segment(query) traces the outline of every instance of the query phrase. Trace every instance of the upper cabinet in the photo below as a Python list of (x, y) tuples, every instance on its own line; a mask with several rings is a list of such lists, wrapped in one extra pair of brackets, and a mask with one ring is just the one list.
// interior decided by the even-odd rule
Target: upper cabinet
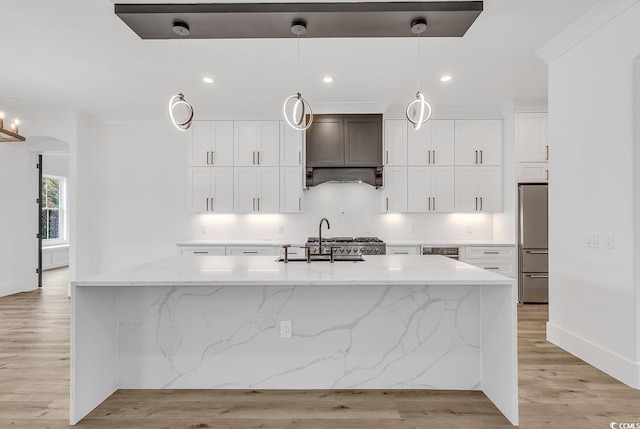
[(293, 167), (302, 167), (302, 161), (303, 131), (296, 130), (291, 127), (284, 121), (280, 121), (280, 166)]
[(280, 208), (279, 197), (280, 188), (279, 183), (280, 173), (278, 167), (236, 167), (234, 170), (234, 212), (239, 213), (278, 213)]
[(382, 196), (382, 212), (389, 213), (400, 213), (407, 212), (407, 194), (408, 190), (407, 183), (407, 167), (386, 167), (384, 170), (384, 186)]
[(348, 166), (361, 167), (382, 165), (382, 115), (316, 115), (312, 124), (306, 133), (306, 167), (331, 167)]
[(502, 163), (502, 120), (455, 120), (455, 165), (475, 165), (498, 166)]
[(408, 167), (408, 212), (454, 212), (454, 167), (418, 166)]
[(407, 164), (407, 120), (384, 120), (384, 165), (397, 166), (403, 166)]
[(518, 158), (518, 162), (547, 162), (549, 158), (549, 149), (547, 135), (547, 127), (548, 113), (518, 113), (517, 130)]
[(503, 191), (501, 170), (500, 167), (455, 167), (455, 212), (495, 212), (502, 211), (502, 191)]
[(188, 148), (188, 166), (233, 166), (234, 128), (232, 121), (194, 121), (190, 134), (190, 140)]
[(280, 155), (280, 126), (279, 121), (234, 121), (234, 143), (235, 148), (234, 155), (234, 166), (278, 166)]
[(234, 188), (233, 183), (234, 179), (232, 167), (218, 167), (214, 168), (202, 167), (188, 167), (188, 211), (194, 213), (231, 213), (234, 209)]
[(412, 125), (405, 122), (407, 131), (408, 161), (408, 165), (415, 166), (435, 165), (446, 166), (454, 166), (455, 145), (454, 120), (430, 120), (422, 126), (419, 130), (415, 130)]

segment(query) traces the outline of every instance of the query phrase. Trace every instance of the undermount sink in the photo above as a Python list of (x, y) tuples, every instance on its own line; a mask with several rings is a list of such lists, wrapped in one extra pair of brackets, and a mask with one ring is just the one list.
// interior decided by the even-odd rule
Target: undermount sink
[[(360, 262), (365, 261), (361, 255), (350, 255), (348, 256), (334, 255), (334, 262)], [(311, 262), (330, 262), (330, 255), (311, 255)], [(306, 258), (297, 256), (295, 257), (289, 257), (287, 262), (307, 262)], [(280, 256), (275, 262), (284, 262), (284, 256)]]

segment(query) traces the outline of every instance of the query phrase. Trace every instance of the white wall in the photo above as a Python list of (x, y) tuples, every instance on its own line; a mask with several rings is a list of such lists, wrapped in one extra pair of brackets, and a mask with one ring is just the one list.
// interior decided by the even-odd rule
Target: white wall
[[(638, 160), (633, 137), (633, 61), (640, 52), (640, 2), (604, 1), (597, 12), (585, 17), (570, 32), (603, 16), (602, 8), (619, 6), (624, 3), (632, 5), (622, 13), (588, 31), (583, 31), (581, 40), (573, 40), (561, 54), (548, 56), (552, 60), (549, 65), (549, 138), (553, 153), (549, 164), (553, 174), (549, 190), (550, 306), (548, 336), (551, 341), (633, 387), (640, 388), (640, 367), (638, 310), (640, 290), (636, 273), (638, 269), (637, 224), (640, 213), (636, 196)], [(599, 233), (599, 247), (585, 248), (585, 233)], [(603, 233), (613, 233), (613, 249), (603, 248)]]
[(69, 177), (69, 155), (62, 153), (43, 153), (43, 175), (50, 175), (67, 178)]

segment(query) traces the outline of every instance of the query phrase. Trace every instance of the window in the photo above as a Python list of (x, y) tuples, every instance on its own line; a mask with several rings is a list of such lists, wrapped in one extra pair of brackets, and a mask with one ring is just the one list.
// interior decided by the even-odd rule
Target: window
[(43, 176), (42, 183), (42, 214), (41, 233), (42, 239), (49, 243), (66, 241), (66, 181), (64, 177), (48, 176)]

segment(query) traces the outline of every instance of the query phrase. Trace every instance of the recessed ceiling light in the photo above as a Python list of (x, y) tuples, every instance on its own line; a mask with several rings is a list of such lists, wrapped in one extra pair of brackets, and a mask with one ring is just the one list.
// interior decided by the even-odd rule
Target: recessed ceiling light
[(334, 82), (333, 81), (334, 79), (332, 77), (328, 76), (327, 76), (323, 78), (323, 82), (328, 83)]
[(447, 82), (452, 80), (452, 77), (449, 75), (446, 75), (442, 76), (440, 80), (443, 82)]
[(204, 80), (202, 81), (208, 84), (211, 84), (215, 81), (211, 78), (209, 77), (205, 77), (201, 80)]

